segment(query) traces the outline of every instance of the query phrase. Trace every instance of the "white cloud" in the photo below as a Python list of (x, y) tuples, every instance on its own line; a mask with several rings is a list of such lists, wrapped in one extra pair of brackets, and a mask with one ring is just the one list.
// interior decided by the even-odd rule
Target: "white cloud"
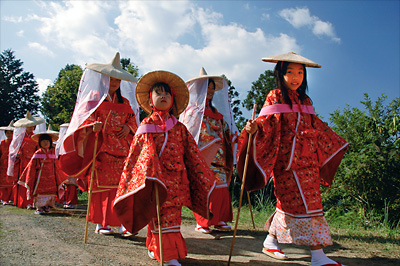
[(111, 8), (106, 2), (98, 1), (65, 1), (63, 2), (42, 2), (42, 8), (48, 12), (48, 16), (31, 16), (42, 23), (39, 31), (46, 41), (50, 43), (54, 43), (60, 48), (73, 51), (77, 60), (87, 57), (105, 57), (116, 50), (112, 48), (117, 41), (114, 39), (112, 27), (108, 25), (107, 18), (107, 11)]
[(287, 8), (289, 9), (284, 9), (279, 12), (279, 15), (286, 20), (293, 26), (296, 28), (304, 27), (305, 26), (309, 27), (316, 36), (321, 37), (326, 36), (330, 37), (334, 41), (340, 43), (341, 39), (336, 36), (333, 25), (329, 22), (325, 22), (321, 20), (316, 16), (311, 16), (310, 12), (308, 8)]
[(21, 30), (17, 32), (16, 35), (20, 37), (23, 37), (24, 35), (24, 30)]
[(261, 17), (262, 17), (262, 20), (270, 20), (270, 14), (266, 13), (263, 13)]
[(27, 46), (35, 51), (48, 56), (53, 57), (54, 57), (54, 53), (47, 47), (44, 45), (40, 44), (36, 42), (29, 42)]
[(63, 2), (42, 2), (44, 11), (48, 14), (44, 16), (31, 16), (41, 23), (39, 30), (44, 42), (64, 50), (69, 50), (74, 64), (109, 62), (116, 51), (120, 51), (122, 57), (128, 58), (139, 67), (141, 74), (154, 70), (161, 69), (168, 70), (178, 74), (185, 80), (197, 76), (201, 67), (204, 67), (209, 74), (225, 74), (239, 91), (243, 98), (251, 86), (251, 81), (255, 81), (266, 68), (273, 68), (272, 64), (266, 64), (261, 61), (262, 57), (291, 51), (300, 52), (300, 48), (294, 38), (283, 33), (276, 36), (267, 35), (259, 28), (254, 31), (250, 31), (240, 24), (232, 23), (223, 23), (223, 14), (202, 8), (192, 2), (186, 1), (122, 1), (115, 5), (111, 5), (101, 1), (67, 1)]
[(37, 78), (35, 79), (38, 84), (39, 92), (39, 96), (40, 96), (46, 91), (48, 86), (51, 85), (53, 85), (52, 81), (49, 79), (45, 79)]
[(2, 17), (2, 20), (13, 23), (19, 23), (23, 21), (22, 17), (10, 16), (6, 16)]

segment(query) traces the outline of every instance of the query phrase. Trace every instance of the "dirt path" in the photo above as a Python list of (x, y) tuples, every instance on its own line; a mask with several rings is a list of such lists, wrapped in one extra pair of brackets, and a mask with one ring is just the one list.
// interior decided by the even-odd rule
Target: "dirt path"
[[(147, 257), (146, 240), (146, 229), (141, 230), (138, 235), (124, 238), (117, 234), (106, 236), (95, 234), (93, 224), (89, 223), (88, 244), (83, 244), (85, 221), (82, 210), (75, 210), (73, 213), (57, 208), (46, 215), (35, 215), (33, 210), (18, 209), (11, 206), (0, 206), (0, 265), (75, 265), (160, 265)], [(260, 252), (266, 233), (262, 231), (244, 230), (238, 230), (231, 265), (264, 265), (287, 266), (310, 265), (309, 251), (305, 248), (291, 245), (282, 245), (283, 250), (290, 256), (290, 260), (283, 262), (271, 259)], [(194, 231), (194, 220), (186, 220), (182, 227), (182, 233), (187, 242), (188, 254), (187, 258), (180, 261), (183, 265), (209, 266), (227, 265), (232, 239), (232, 233), (222, 233), (211, 235), (205, 235)], [(334, 245), (325, 249), (326, 253), (332, 258), (350, 266), (355, 265), (382, 266), (387, 265), (400, 266), (400, 258), (392, 255), (368, 249), (368, 244), (335, 241)]]

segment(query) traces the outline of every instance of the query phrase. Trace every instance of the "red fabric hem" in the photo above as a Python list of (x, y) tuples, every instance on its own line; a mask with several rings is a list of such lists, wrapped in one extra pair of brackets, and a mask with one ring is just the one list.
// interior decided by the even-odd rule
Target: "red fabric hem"
[[(186, 243), (183, 237), (179, 231), (175, 233), (166, 233), (162, 234), (163, 252), (163, 260), (168, 261), (174, 259), (184, 259), (187, 255), (187, 250)], [(146, 245), (149, 251), (154, 253), (155, 259), (159, 262), (161, 261), (160, 256), (159, 236), (158, 233), (152, 233), (148, 226), (147, 233)]]

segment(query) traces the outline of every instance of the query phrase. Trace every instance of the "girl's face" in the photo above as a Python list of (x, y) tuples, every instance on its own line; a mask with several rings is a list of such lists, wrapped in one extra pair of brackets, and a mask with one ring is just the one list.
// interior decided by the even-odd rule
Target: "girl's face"
[(291, 90), (295, 91), (296, 90), (300, 87), (303, 81), (304, 76), (304, 72), (303, 65), (296, 63), (289, 63), (286, 74), (282, 77), (284, 77), (284, 82), (285, 86)]
[(10, 130), (6, 130), (5, 133), (5, 134), (8, 140), (9, 138), (9, 140), (12, 139), (13, 133), (14, 132)]
[(48, 140), (41, 140), (40, 143), (41, 148), (45, 149), (49, 149), (50, 145), (50, 141)]
[(119, 79), (115, 79), (117, 78), (110, 77), (110, 80), (109, 93), (112, 94), (120, 87), (121, 80)]
[(163, 111), (169, 110), (168, 109), (172, 106), (173, 100), (173, 99), (170, 93), (166, 92), (163, 88), (156, 88), (158, 89), (153, 89), (152, 94), (152, 102), (154, 106), (152, 106), (158, 110)]
[(28, 133), (29, 134), (33, 132), (36, 126), (30, 126), (32, 127), (27, 127), (26, 129), (26, 133)]
[(206, 100), (207, 98), (207, 101), (210, 101), (212, 99), (215, 92), (215, 86), (211, 81), (208, 85)]

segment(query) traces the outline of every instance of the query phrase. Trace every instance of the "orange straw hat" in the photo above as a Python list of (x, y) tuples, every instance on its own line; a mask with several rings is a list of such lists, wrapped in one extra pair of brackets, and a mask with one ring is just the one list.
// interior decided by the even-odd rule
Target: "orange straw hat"
[(0, 130), (9, 131), (13, 131), (14, 129), (14, 125), (13, 127), (14, 121), (11, 121), (9, 125), (7, 126), (0, 127)]
[(122, 69), (120, 62), (120, 56), (119, 52), (117, 52), (112, 61), (108, 64), (101, 64), (95, 63), (87, 65), (86, 68), (97, 72), (105, 75), (111, 77), (122, 80), (133, 82), (137, 82), (137, 79), (133, 75), (126, 71)]
[(176, 118), (185, 110), (189, 100), (189, 92), (187, 87), (184, 81), (180, 77), (173, 73), (166, 71), (159, 70), (157, 71), (150, 72), (141, 77), (137, 85), (136, 90), (136, 95), (137, 101), (140, 106), (146, 113), (150, 114), (152, 113), (152, 109), (150, 105), (150, 98), (149, 93), (153, 88), (155, 84), (160, 82), (165, 83), (174, 91), (174, 96), (175, 104), (172, 108), (173, 114)]
[(31, 137), (34, 141), (38, 142), (41, 135), (45, 135), (45, 134), (50, 135), (50, 138), (51, 136), (53, 142), (54, 142), (58, 140), (58, 136), (59, 132), (55, 131), (54, 132), (51, 126), (52, 125), (49, 125), (47, 131), (36, 134)]
[(224, 78), (221, 76), (212, 75), (208, 75), (204, 68), (202, 67), (200, 71), (199, 76), (188, 80), (189, 81), (186, 81), (187, 84), (193, 81), (199, 80), (202, 79), (207, 79), (205, 78), (213, 79), (215, 83), (215, 91), (221, 90), (223, 87), (223, 82)]
[(14, 127), (29, 127), (38, 125), (44, 123), (45, 121), (43, 118), (39, 117), (32, 117), (31, 113), (28, 110), (25, 117), (25, 118), (20, 119), (14, 123)]
[(282, 61), (294, 63), (304, 64), (307, 67), (317, 68), (321, 68), (321, 65), (318, 64), (309, 59), (308, 59), (293, 52), (288, 53), (284, 54), (268, 57), (266, 57), (262, 58), (262, 61), (267, 62), (278, 63), (276, 62)]

